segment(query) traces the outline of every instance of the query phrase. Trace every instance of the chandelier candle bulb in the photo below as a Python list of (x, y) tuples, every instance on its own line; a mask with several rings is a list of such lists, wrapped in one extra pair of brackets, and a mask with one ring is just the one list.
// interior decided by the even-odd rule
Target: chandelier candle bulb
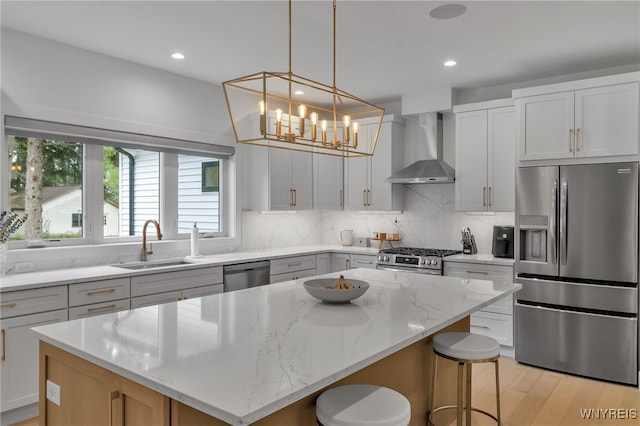
[(327, 125), (327, 120), (322, 120), (321, 124), (322, 132), (322, 143), (325, 144), (327, 143), (326, 133)]
[(260, 132), (263, 136), (264, 135), (266, 131), (266, 104), (263, 100), (259, 102), (260, 122)]
[(346, 143), (350, 141), (350, 130), (349, 132), (350, 123), (351, 119), (349, 115), (345, 115), (343, 119), (344, 127), (344, 142)]
[(310, 114), (310, 118), (312, 123), (312, 130), (311, 137), (314, 142), (317, 138), (317, 125), (318, 115), (315, 111)]
[(304, 136), (305, 130), (305, 125), (306, 107), (303, 103), (298, 106), (299, 120), (299, 132), (302, 137)]
[(281, 136), (282, 132), (282, 112), (284, 112), (280, 109), (276, 109), (276, 134), (279, 138)]
[(357, 148), (358, 144), (358, 133), (359, 123), (357, 122), (353, 122), (352, 126), (353, 128), (353, 147), (356, 148)]

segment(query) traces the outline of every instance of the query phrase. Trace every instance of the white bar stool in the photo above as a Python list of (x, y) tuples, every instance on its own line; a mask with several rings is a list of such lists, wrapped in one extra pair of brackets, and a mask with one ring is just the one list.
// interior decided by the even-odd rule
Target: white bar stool
[(386, 387), (364, 384), (353, 384), (334, 387), (323, 392), (316, 401), (316, 415), (319, 426), (408, 426), (411, 415), (410, 403), (407, 398), (398, 392)]
[[(435, 355), (433, 367), (432, 401), (435, 401), (436, 370), (438, 356), (458, 362), (457, 401), (457, 405), (447, 405), (434, 408), (432, 403), (432, 409), (429, 413), (428, 418), (429, 425), (433, 425), (433, 414), (441, 410), (450, 409), (457, 409), (457, 425), (462, 426), (463, 409), (466, 414), (466, 426), (471, 426), (471, 411), (479, 412), (495, 420), (499, 426), (501, 425), (500, 414), (500, 402), (499, 379), (498, 361), (500, 353), (500, 346), (496, 340), (486, 336), (464, 332), (449, 332), (435, 335), (433, 339), (433, 348)], [(488, 412), (471, 406), (471, 364), (483, 362), (493, 362), (495, 366), (497, 412), (495, 416)], [(466, 387), (463, 381), (464, 366), (467, 370)], [(466, 390), (466, 404), (463, 408), (463, 394)]]

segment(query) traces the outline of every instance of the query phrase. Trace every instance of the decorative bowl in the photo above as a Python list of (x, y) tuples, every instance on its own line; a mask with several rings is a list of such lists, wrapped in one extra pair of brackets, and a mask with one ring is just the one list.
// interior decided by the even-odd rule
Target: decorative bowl
[(361, 280), (350, 279), (346, 280), (355, 288), (347, 289), (336, 289), (332, 288), (335, 284), (338, 278), (320, 278), (316, 279), (312, 279), (304, 282), (303, 285), (307, 292), (312, 296), (326, 303), (340, 304), (341, 303), (347, 303), (363, 295), (369, 287), (369, 283)]

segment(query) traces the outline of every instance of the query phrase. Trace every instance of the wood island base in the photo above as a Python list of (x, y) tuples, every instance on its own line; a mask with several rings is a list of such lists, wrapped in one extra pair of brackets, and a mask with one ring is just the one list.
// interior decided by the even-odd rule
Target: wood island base
[[(104, 425), (127, 425), (216, 426), (229, 424), (134, 382), (49, 344), (40, 341), (40, 380), (39, 424), (43, 426)], [(366, 383), (390, 387), (406, 396), (410, 400), (412, 413), (410, 426), (426, 425), (426, 412), (432, 401), (431, 390), (432, 382), (431, 371), (434, 360), (431, 335), (421, 340), (376, 362), (330, 385), (329, 387), (353, 383)], [(324, 389), (307, 396), (253, 423), (257, 426), (298, 426), (315, 425), (315, 400)], [(438, 363), (437, 405), (455, 400), (456, 363), (450, 361)], [(46, 380), (50, 380), (61, 386), (61, 405), (57, 405), (46, 399)], [(439, 331), (469, 331), (469, 316)]]

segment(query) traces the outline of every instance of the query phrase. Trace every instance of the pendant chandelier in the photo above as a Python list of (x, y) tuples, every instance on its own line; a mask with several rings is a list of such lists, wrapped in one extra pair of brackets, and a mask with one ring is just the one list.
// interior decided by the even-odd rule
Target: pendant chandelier
[[(336, 0), (333, 0), (333, 82), (331, 86), (292, 73), (292, 0), (289, 0), (289, 72), (260, 72), (224, 82), (223, 89), (237, 143), (248, 144), (345, 157), (373, 156), (384, 113), (384, 109), (367, 102), (336, 87)], [(299, 92), (304, 92), (304, 100), (300, 97)]]

